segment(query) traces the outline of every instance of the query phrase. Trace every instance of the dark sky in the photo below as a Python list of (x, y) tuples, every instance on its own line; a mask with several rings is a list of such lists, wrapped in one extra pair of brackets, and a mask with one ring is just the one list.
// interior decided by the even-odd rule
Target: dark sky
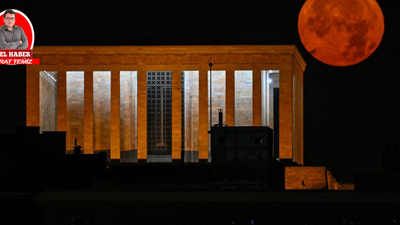
[[(339, 180), (352, 180), (356, 172), (381, 172), (382, 151), (389, 149), (399, 149), (400, 133), (400, 74), (398, 70), (400, 55), (399, 39), (400, 27), (398, 15), (400, 4), (397, 0), (378, 0), (384, 15), (385, 21), (385, 32), (381, 44), (373, 55), (357, 65), (346, 67), (332, 67), (319, 62), (306, 52), (300, 41), (297, 29), (297, 17), (304, 0), (286, 1), (279, 0), (247, 1), (202, 1), (198, 0), (176, 1), (160, 1), (142, 0), (129, 2), (113, 1), (68, 1), (61, 3), (54, 1), (31, 1), (25, 4), (17, 3), (1, 5), (2, 9), (12, 8), (20, 10), (30, 18), (35, 30), (35, 46), (68, 45), (224, 45), (251, 44), (272, 45), (280, 44), (297, 45), (307, 65), (304, 75), (304, 148), (306, 165), (326, 165)], [(0, 132), (4, 133), (15, 129), (15, 125), (25, 125), (25, 66), (0, 66), (0, 109), (3, 115), (0, 126)]]

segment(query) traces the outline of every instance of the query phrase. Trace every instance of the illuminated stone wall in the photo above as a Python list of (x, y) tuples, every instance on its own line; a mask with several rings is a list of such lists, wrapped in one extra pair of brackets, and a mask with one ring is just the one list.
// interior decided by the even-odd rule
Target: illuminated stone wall
[[(75, 137), (87, 154), (111, 149), (113, 159), (119, 159), (119, 153), (137, 149), (137, 159), (146, 161), (148, 148), (147, 143), (147, 94), (146, 71), (173, 71), (172, 90), (173, 95), (172, 120), (172, 129), (173, 137), (171, 159), (176, 160), (180, 159), (182, 136), (188, 136), (188, 140), (183, 140), (189, 151), (198, 151), (199, 160), (209, 160), (208, 135), (210, 116), (208, 109), (209, 99), (209, 83), (207, 77), (210, 69), (208, 65), (211, 57), (213, 65), (212, 124), (218, 124), (218, 110), (223, 109), (224, 124), (228, 119), (230, 127), (234, 125), (237, 118), (237, 125), (248, 124), (251, 118), (252, 126), (260, 126), (263, 110), (261, 106), (262, 91), (260, 71), (278, 70), (280, 78), (279, 101), (279, 132), (279, 157), (283, 159), (292, 159), (300, 164), (303, 164), (303, 106), (303, 74), (305, 63), (296, 47), (288, 45), (276, 46), (244, 46), (39, 46), (33, 50), (36, 57), (40, 59), (41, 64), (27, 67), (26, 86), (26, 126), (40, 126), (46, 113), (40, 99), (40, 71), (57, 71), (60, 79), (57, 91), (57, 131), (67, 131), (67, 149), (72, 150)], [(182, 127), (181, 84), (181, 71), (198, 71), (198, 106), (190, 102), (187, 116), (189, 112), (193, 115), (186, 124), (192, 123), (190, 134)], [(137, 104), (127, 100), (132, 89), (120, 80), (121, 71), (137, 71)], [(252, 99), (245, 97), (249, 92), (241, 93), (244, 89), (248, 90), (249, 85), (241, 88), (242, 82), (236, 82), (237, 90), (236, 94), (234, 76), (235, 71), (252, 71)], [(108, 79), (99, 78), (96, 71), (107, 71)], [(241, 103), (235, 106), (235, 94)], [(189, 89), (197, 92), (196, 85)], [(136, 109), (136, 116), (130, 117)], [(198, 115), (192, 114), (198, 111)]]
[(252, 126), (252, 75), (253, 77), (252, 71), (235, 71), (235, 126)]
[(57, 131), (57, 73), (53, 72), (41, 71), (40, 74), (40, 125), (41, 131)]
[(326, 167), (322, 166), (285, 166), (285, 189), (288, 190), (354, 190), (354, 184), (348, 183), (340, 183), (336, 180), (332, 174)]
[(186, 153), (185, 157), (185, 161), (188, 162), (198, 161), (199, 139), (198, 141), (199, 125), (199, 71), (184, 71), (184, 77), (185, 81), (184, 82), (184, 125), (185, 123), (184, 132), (184, 144)]
[(83, 134), (83, 128), (84, 106), (84, 71), (68, 71), (66, 74), (66, 87), (67, 105), (66, 112), (67, 116), (66, 119), (66, 133), (66, 145), (67, 151), (73, 151), (75, 137), (77, 140), (77, 145), (83, 146), (84, 135)]
[(327, 171), (326, 167), (310, 167), (296, 166), (290, 167), (286, 166), (285, 169), (285, 189), (289, 190), (310, 189), (318, 189), (322, 190), (324, 189), (328, 189), (327, 176)]
[(94, 140), (94, 151), (110, 151), (110, 142), (111, 138), (110, 133), (110, 128), (111, 96), (111, 71), (94, 71), (93, 76), (93, 102)]
[(137, 71), (121, 71), (120, 74), (120, 139), (121, 161), (124, 157), (128, 161), (136, 161), (135, 153), (130, 151), (137, 151)]
[(121, 71), (120, 76), (120, 115), (121, 145), (121, 151), (130, 151), (136, 149), (136, 124), (137, 120), (136, 115), (136, 104), (137, 100), (136, 89), (137, 85), (136, 82), (136, 72), (130, 71)]
[[(223, 111), (223, 123), (226, 123), (226, 109), (225, 111), (226, 103), (225, 97), (226, 95), (225, 84), (226, 80), (225, 75), (226, 77), (226, 72), (224, 71), (212, 71), (212, 102), (212, 125), (218, 124), (218, 113), (220, 109)], [(209, 112), (210, 110), (210, 104), (209, 106)]]

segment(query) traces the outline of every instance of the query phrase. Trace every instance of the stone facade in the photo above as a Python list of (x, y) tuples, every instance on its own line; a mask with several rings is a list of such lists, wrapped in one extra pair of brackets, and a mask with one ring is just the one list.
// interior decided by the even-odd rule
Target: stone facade
[[(184, 123), (185, 125), (184, 129), (185, 133), (184, 137), (185, 151), (198, 151), (199, 147), (198, 139), (199, 127), (199, 71), (184, 71), (184, 77), (185, 81), (184, 82), (185, 86), (184, 87), (184, 113), (185, 119)], [(188, 158), (194, 158), (191, 154)]]
[(40, 74), (40, 125), (41, 131), (57, 131), (57, 72), (52, 71), (52, 72), (45, 71), (41, 71)]
[[(212, 119), (211, 121), (212, 125), (218, 124), (218, 114), (219, 110), (222, 110), (223, 114), (223, 123), (226, 124), (226, 98), (225, 100), (226, 92), (225, 86), (226, 78), (226, 71), (212, 71), (212, 92), (211, 90), (212, 98)], [(210, 113), (210, 103), (208, 112)], [(210, 76), (209, 76), (208, 81), (209, 83), (210, 77)], [(210, 86), (209, 88), (209, 95), (210, 93)], [(209, 123), (210, 125), (210, 120)]]
[(235, 126), (252, 126), (252, 78), (253, 74), (252, 71), (235, 71)]
[(294, 166), (290, 167), (285, 167), (285, 189), (290, 190), (313, 189), (317, 189), (321, 190), (328, 189), (327, 176), (327, 171), (326, 167), (311, 167)]
[[(32, 51), (40, 59), (41, 64), (27, 67), (27, 89), (26, 93), (27, 103), (27, 126), (41, 126), (41, 118), (46, 114), (41, 111), (40, 98), (40, 71), (58, 71), (61, 81), (57, 90), (57, 123), (61, 125), (57, 130), (67, 132), (67, 149), (72, 149), (75, 137), (87, 154), (111, 149), (113, 159), (118, 159), (123, 151), (137, 149), (137, 153), (130, 154), (129, 159), (135, 155), (140, 159), (147, 159), (147, 104), (146, 75), (147, 71), (172, 71), (173, 76), (172, 83), (172, 159), (180, 159), (182, 138), (181, 97), (182, 90), (180, 77), (182, 71), (198, 71), (198, 106), (194, 102), (190, 103), (193, 112), (198, 108), (198, 126), (196, 114), (191, 118), (192, 126), (190, 151), (195, 152), (198, 147), (198, 157), (203, 161), (210, 157), (207, 143), (209, 126), (209, 83), (207, 77), (210, 69), (208, 65), (211, 57), (213, 65), (212, 124), (218, 123), (218, 109), (222, 109), (224, 114), (224, 122), (231, 126), (235, 124), (235, 118), (241, 119), (241, 112), (236, 112), (235, 95), (242, 95), (241, 90), (236, 94), (234, 77), (235, 71), (252, 71), (251, 106), (249, 101), (242, 99), (248, 106), (247, 112), (252, 114), (251, 119), (253, 127), (261, 125), (263, 111), (261, 106), (262, 92), (260, 71), (278, 70), (280, 78), (279, 107), (280, 111), (279, 116), (279, 157), (283, 159), (292, 159), (301, 164), (303, 163), (303, 128), (302, 111), (303, 97), (302, 93), (304, 62), (295, 46), (78, 46), (38, 46)], [(137, 71), (137, 107), (127, 106), (123, 103), (129, 91), (120, 80), (120, 71)], [(107, 71), (110, 75), (107, 87), (103, 87), (100, 81), (96, 81), (96, 71)], [(137, 124), (125, 119), (136, 109)], [(77, 79), (70, 79), (73, 73), (77, 73), (81, 71)], [(126, 124), (132, 124), (127, 130)]]
[(120, 125), (121, 151), (133, 151), (137, 150), (137, 71), (121, 71), (120, 74)]
[(67, 114), (66, 121), (66, 133), (67, 131), (66, 140), (67, 151), (73, 151), (75, 137), (77, 140), (77, 144), (83, 147), (84, 134), (83, 136), (84, 104), (84, 71), (68, 71), (66, 74), (66, 93), (67, 102), (66, 113)]
[(336, 180), (332, 174), (326, 167), (320, 166), (285, 166), (285, 189), (288, 190), (354, 190), (354, 184), (346, 183), (340, 183)]
[(111, 132), (110, 128), (111, 108), (111, 71), (94, 71), (93, 76), (93, 104), (94, 138), (94, 151), (109, 151), (110, 149)]

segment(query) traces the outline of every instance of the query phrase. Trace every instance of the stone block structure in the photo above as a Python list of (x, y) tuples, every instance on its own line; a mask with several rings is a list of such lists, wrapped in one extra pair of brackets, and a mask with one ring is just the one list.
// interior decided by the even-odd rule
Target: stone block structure
[[(148, 80), (147, 71), (171, 71), (171, 99), (160, 99), (167, 104), (171, 104), (172, 114), (169, 128), (171, 160), (180, 160), (182, 147), (191, 156), (200, 160), (209, 160), (208, 141), (209, 137), (210, 71), (209, 62), (213, 63), (211, 76), (213, 81), (212, 94), (212, 110), (213, 124), (217, 123), (218, 109), (224, 108), (224, 123), (230, 126), (241, 125), (259, 126), (268, 124), (263, 117), (269, 112), (262, 101), (265, 97), (263, 93), (271, 93), (262, 90), (268, 71), (279, 71), (279, 111), (279, 121), (272, 121), (279, 124), (279, 159), (291, 159), (299, 164), (303, 164), (303, 74), (306, 65), (296, 47), (291, 45), (271, 46), (258, 46), (248, 45), (244, 46), (36, 46), (33, 50), (33, 55), (40, 60), (40, 65), (27, 66), (26, 78), (27, 88), (26, 95), (27, 107), (26, 126), (45, 126), (55, 130), (67, 132), (67, 151), (71, 150), (76, 137), (85, 154), (91, 154), (101, 151), (109, 151), (111, 159), (122, 160), (121, 156), (129, 157), (129, 161), (146, 160), (148, 156), (148, 103)], [(55, 79), (43, 78), (45, 71)], [(214, 80), (218, 75), (223, 74), (220, 79)]]

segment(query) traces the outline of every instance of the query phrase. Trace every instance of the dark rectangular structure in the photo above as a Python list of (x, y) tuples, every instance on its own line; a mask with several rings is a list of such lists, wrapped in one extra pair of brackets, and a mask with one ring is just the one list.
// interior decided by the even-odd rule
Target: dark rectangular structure
[(252, 127), (243, 126), (239, 127), (211, 127), (211, 150), (213, 173), (214, 181), (219, 182), (223, 187), (235, 187), (240, 185), (247, 189), (284, 190), (284, 167), (276, 160), (272, 157), (273, 135), (273, 130), (268, 127)]
[(237, 127), (212, 127), (211, 132), (211, 150), (212, 162), (216, 164), (233, 163), (247, 164), (251, 162), (268, 160), (272, 158), (273, 132), (271, 128), (265, 126), (259, 127), (235, 126)]

